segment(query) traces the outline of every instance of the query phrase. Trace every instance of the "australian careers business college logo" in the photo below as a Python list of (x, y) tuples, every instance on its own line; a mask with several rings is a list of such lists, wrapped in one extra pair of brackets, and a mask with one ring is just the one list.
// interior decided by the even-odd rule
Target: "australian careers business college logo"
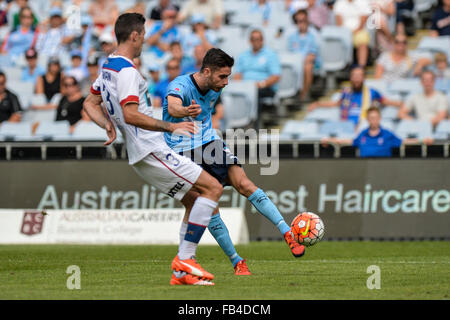
[(23, 234), (30, 236), (41, 233), (45, 217), (45, 215), (41, 212), (43, 211), (25, 211), (24, 214), (21, 228), (20, 232)]

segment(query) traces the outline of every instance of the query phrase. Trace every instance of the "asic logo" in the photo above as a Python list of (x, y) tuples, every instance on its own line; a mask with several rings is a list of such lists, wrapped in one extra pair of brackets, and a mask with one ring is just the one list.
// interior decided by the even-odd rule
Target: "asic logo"
[(168, 194), (170, 197), (174, 197), (177, 192), (182, 189), (185, 184), (183, 183), (177, 182), (177, 184), (169, 190)]
[(25, 211), (23, 218), (23, 220), (20, 232), (23, 234), (30, 236), (32, 235), (41, 233), (44, 220), (45, 216), (43, 215), (41, 211)]

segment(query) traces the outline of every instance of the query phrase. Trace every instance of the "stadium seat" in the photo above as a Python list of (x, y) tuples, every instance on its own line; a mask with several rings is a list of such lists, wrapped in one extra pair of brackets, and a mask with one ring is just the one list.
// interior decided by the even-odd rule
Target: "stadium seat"
[(34, 84), (29, 82), (22, 82), (18, 80), (14, 81), (14, 80), (9, 81), (8, 79), (7, 84), (7, 86), (9, 90), (17, 95), (18, 98), (20, 103), (23, 110), (27, 110), (29, 108), (33, 94), (34, 88)]
[(224, 107), (224, 112), (225, 128), (238, 128), (247, 126), (258, 118), (257, 91), (255, 81), (230, 81), (227, 87), (223, 91), (221, 96)]
[(106, 131), (98, 126), (94, 122), (88, 121), (80, 121), (75, 127), (74, 131), (72, 135), (72, 140), (93, 141), (106, 141), (107, 138)]
[(323, 107), (325, 108), (317, 108), (310, 112), (305, 116), (305, 120), (312, 121), (321, 121), (319, 122), (328, 121), (339, 121), (340, 117), (340, 111), (339, 107), (335, 107), (327, 108)]
[(408, 138), (415, 138), (419, 139), (430, 138), (433, 136), (432, 131), (432, 126), (430, 122), (426, 122), (417, 120), (401, 120), (398, 125), (396, 129), (396, 133), (399, 137), (403, 139)]
[(281, 130), (280, 139), (288, 139), (309, 140), (320, 140), (319, 130), (319, 126), (317, 122), (310, 121), (288, 120)]
[(322, 68), (327, 72), (333, 72), (342, 70), (351, 63), (353, 55), (352, 36), (351, 31), (343, 27), (331, 26), (324, 26), (321, 30), (320, 35), (322, 44), (320, 49), (320, 53), (322, 61)]
[(2, 67), (4, 68), (0, 68), (5, 74), (8, 82), (11, 81), (19, 81), (21, 80), (22, 70), (21, 68), (15, 67)]
[(370, 88), (377, 90), (379, 93), (385, 96), (389, 94), (388, 85), (388, 84), (385, 80), (381, 79), (366, 79), (364, 83), (364, 84)]
[(35, 122), (50, 121), (54, 121), (56, 117), (56, 109), (52, 109), (54, 110), (28, 110), (24, 111), (22, 117), (22, 121), (27, 121), (35, 123)]
[(327, 137), (348, 138), (353, 138), (355, 135), (355, 124), (351, 121), (325, 121), (320, 127), (319, 132), (322, 137)]
[(414, 3), (414, 11), (416, 11), (418, 13), (425, 12), (429, 10), (438, 3), (438, 0), (415, 0)]
[(390, 106), (387, 106), (381, 109), (381, 116), (383, 120), (394, 120), (398, 118), (399, 108)]
[(389, 86), (389, 90), (390, 94), (394, 94), (399, 95), (403, 98), (411, 94), (419, 93), (423, 92), (423, 88), (421, 84), (420, 79), (411, 78), (409, 79), (401, 79), (393, 81)]
[(0, 126), (0, 136), (4, 140), (25, 141), (36, 140), (32, 133), (32, 122), (20, 122), (16, 123), (12, 122), (3, 122)]
[(248, 38), (247, 40), (244, 36), (244, 33), (239, 26), (223, 26), (217, 31), (218, 43), (218, 47), (227, 53), (235, 58), (239, 57), (239, 55), (249, 48)]
[(70, 125), (68, 121), (41, 121), (39, 124), (35, 133), (35, 136), (43, 139), (44, 140), (53, 140), (57, 141), (62, 140), (70, 140), (71, 137), (70, 132)]
[(442, 120), (437, 126), (433, 137), (437, 140), (450, 140), (450, 120)]
[(445, 53), (447, 56), (448, 61), (450, 61), (450, 36), (431, 37), (427, 36), (421, 39), (418, 45), (417, 50), (418, 51), (424, 51), (429, 52), (433, 54), (440, 52)]
[(278, 85), (278, 89), (276, 95), (280, 99), (292, 97), (296, 95), (298, 91), (302, 89), (303, 83), (303, 65), (304, 55), (297, 53), (292, 53), (284, 52), (279, 54), (279, 56), (282, 72), (280, 81)]

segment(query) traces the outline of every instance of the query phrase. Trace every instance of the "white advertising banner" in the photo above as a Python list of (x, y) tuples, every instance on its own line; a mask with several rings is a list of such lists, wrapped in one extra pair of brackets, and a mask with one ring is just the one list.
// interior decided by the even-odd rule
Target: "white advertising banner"
[[(0, 244), (60, 244), (64, 243), (71, 244), (178, 244), (180, 225), (184, 215), (184, 209), (100, 210), (47, 210), (45, 216), (40, 210), (26, 209), (0, 209)], [(238, 244), (245, 244), (249, 242), (249, 233), (243, 210), (239, 208), (222, 208), (220, 214), (228, 229), (233, 243)], [(200, 243), (205, 244), (216, 244), (215, 240), (207, 229)]]

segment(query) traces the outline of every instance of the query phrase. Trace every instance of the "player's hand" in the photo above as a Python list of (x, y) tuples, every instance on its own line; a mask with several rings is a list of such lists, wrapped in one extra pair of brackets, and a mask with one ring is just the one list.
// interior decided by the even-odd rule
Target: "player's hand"
[(194, 101), (196, 100), (192, 100), (192, 104), (186, 108), (187, 110), (187, 116), (189, 116), (193, 118), (197, 117), (202, 111), (201, 106)]
[(198, 132), (198, 126), (194, 123), (196, 122), (187, 121), (183, 121), (185, 122), (173, 123), (171, 129), (174, 134), (184, 135), (190, 137)]
[(116, 130), (114, 126), (111, 121), (107, 121), (106, 126), (105, 124), (105, 129), (107, 133), (107, 135), (109, 139), (104, 144), (105, 146), (109, 145), (115, 141), (117, 135), (116, 134)]

